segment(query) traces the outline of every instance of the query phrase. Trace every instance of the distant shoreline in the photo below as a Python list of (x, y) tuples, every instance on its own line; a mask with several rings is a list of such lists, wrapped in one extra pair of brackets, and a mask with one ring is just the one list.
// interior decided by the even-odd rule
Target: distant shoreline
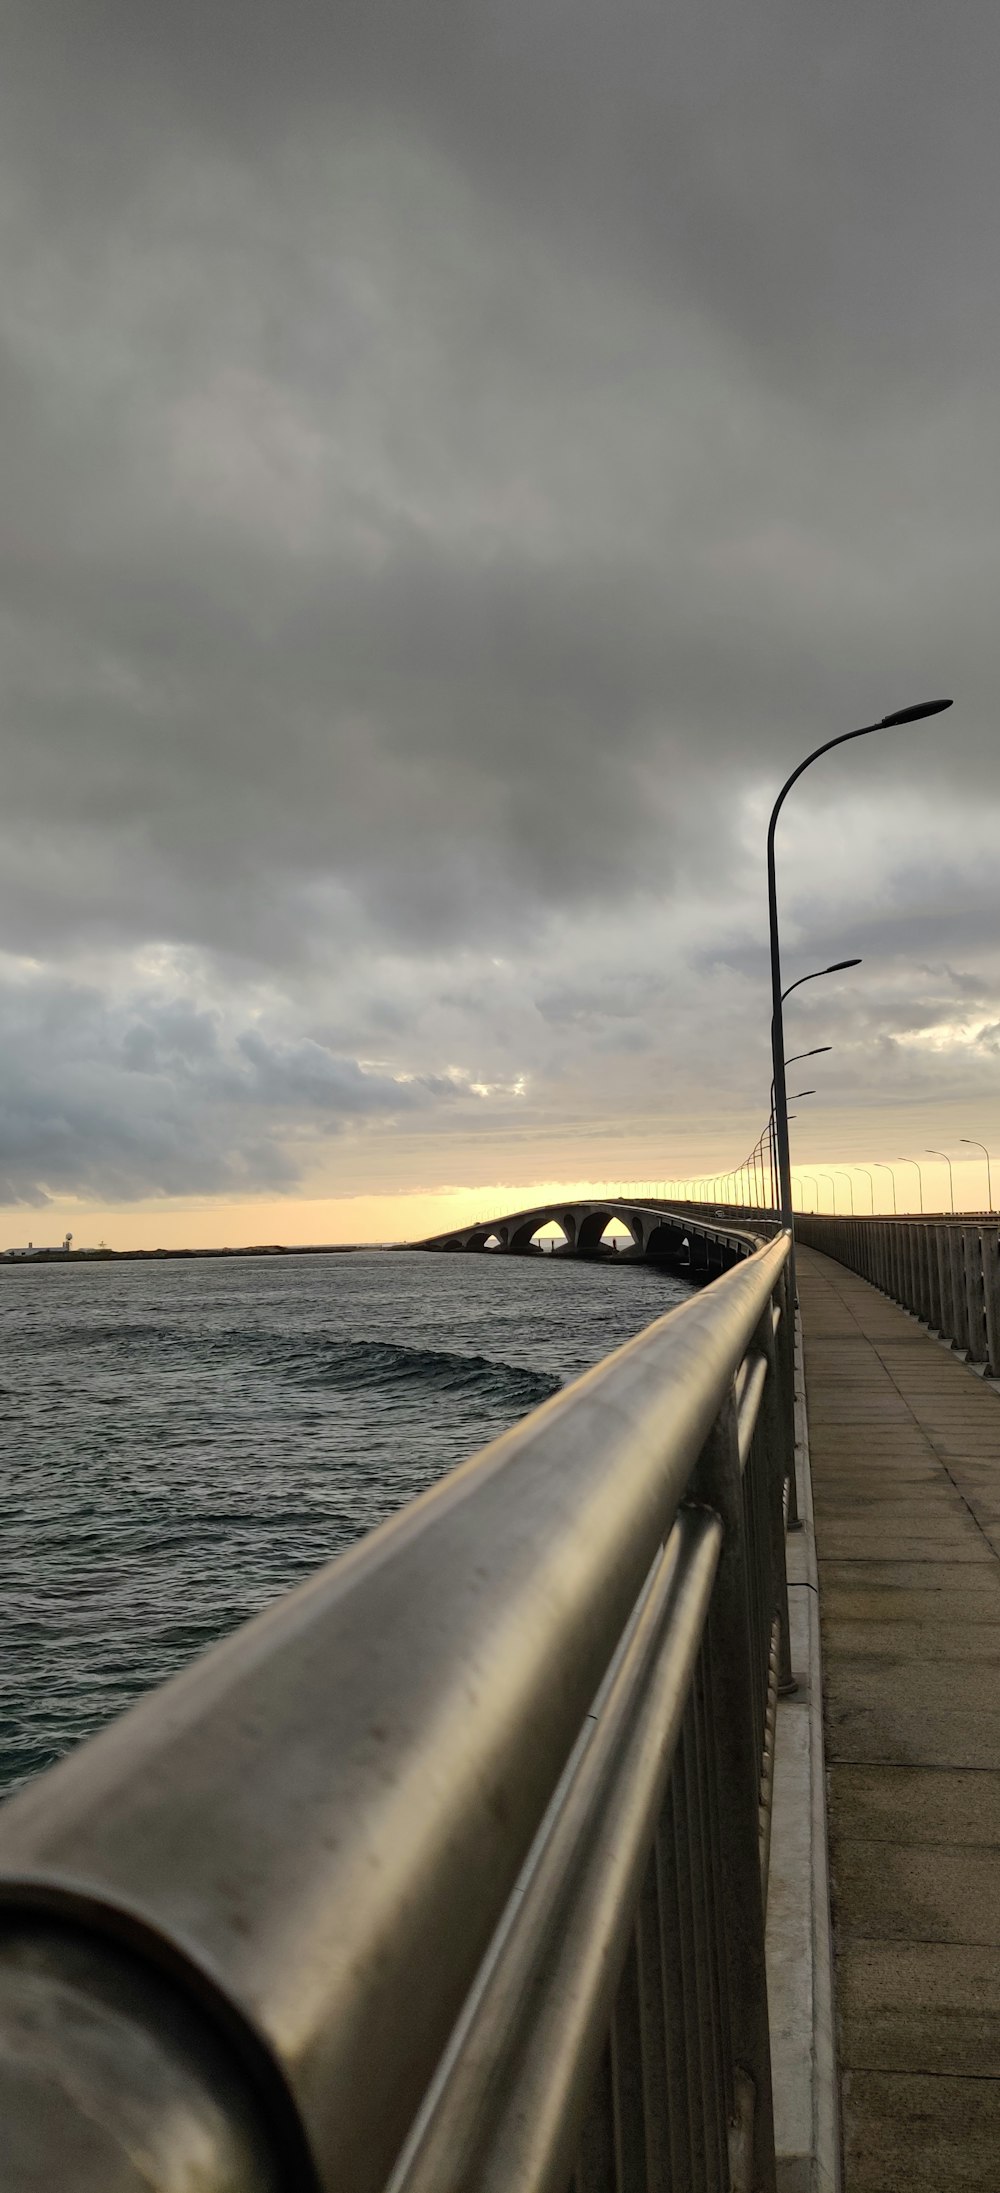
[(231, 1247), (134, 1249), (130, 1250), (96, 1249), (67, 1250), (58, 1249), (21, 1252), (0, 1252), (0, 1267), (12, 1268), (26, 1264), (59, 1264), (119, 1261), (151, 1261), (230, 1258), (239, 1257), (271, 1257), (348, 1254), (367, 1249), (380, 1249), (385, 1245), (378, 1243), (321, 1245), (270, 1245)]

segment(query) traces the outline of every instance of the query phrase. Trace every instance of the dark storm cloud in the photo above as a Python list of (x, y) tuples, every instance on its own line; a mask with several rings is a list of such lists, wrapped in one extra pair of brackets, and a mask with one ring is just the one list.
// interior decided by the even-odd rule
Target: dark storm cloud
[[(654, 7), (651, 0), (430, 0), (424, 5), (54, 3), (8, 10), (0, 150), (0, 705), (5, 759), (0, 834), (0, 941), (51, 978), (87, 954), (93, 1031), (138, 985), (127, 959), (153, 945), (189, 953), (191, 997), (137, 1023), (96, 1095), (82, 1052), (61, 1084), (71, 1114), (25, 1156), (24, 1179), (120, 1180), (120, 1192), (296, 1176), (295, 1122), (369, 1116), (361, 1057), (392, 1055), (372, 1116), (389, 1118), (419, 1084), (436, 1133), (457, 1057), (468, 1086), (533, 1074), (535, 1131), (563, 1116), (568, 1080), (627, 1056), (631, 1104), (646, 1105), (640, 1065), (670, 1022), (671, 1102), (694, 1107), (758, 1048), (759, 1001), (727, 968), (763, 986), (759, 854), (748, 852), (746, 809), (812, 739), (956, 682), (962, 719), (833, 765), (804, 811), (821, 820), (851, 781), (890, 809), (901, 777), (933, 861), (947, 816), (967, 827), (954, 774), (976, 769), (984, 815), (995, 810), (997, 231), (996, 11), (974, 0), (955, 24), (938, 5)], [(992, 888), (952, 859), (945, 890), (861, 835), (787, 884), (791, 948), (844, 956), (863, 932), (868, 965), (954, 958), (980, 935)], [(274, 1020), (193, 1069), (190, 1049), (222, 967), (251, 1030), (261, 984)], [(480, 970), (462, 1008), (454, 970), (463, 952), (510, 959), (510, 989), (486, 1008)], [(213, 1124), (175, 1167), (170, 1150), (208, 1076)], [(653, 905), (673, 908), (655, 960), (632, 965)], [(189, 1035), (169, 1048), (163, 1014), (187, 1012)], [(387, 988), (386, 951), (410, 968)], [(987, 1012), (996, 970), (975, 974)], [(274, 1133), (244, 1123), (273, 1107)]]
[(229, 1194), (294, 1189), (315, 1156), (315, 1137), (331, 1138), (356, 1122), (394, 1123), (471, 1096), (460, 1076), (401, 1079), (366, 1068), (311, 1039), (285, 1040), (258, 1027), (240, 1029), (218, 1011), (195, 1010), (185, 998), (134, 998), (112, 1005), (93, 989), (49, 978), (4, 986), (0, 995), (6, 1039), (0, 1058), (0, 1202), (39, 1208), (59, 1192), (112, 1200), (151, 1195)]
[[(533, 222), (578, 232), (591, 258), (613, 251), (653, 280), (683, 272), (691, 289), (782, 366), (807, 361), (828, 371), (851, 355), (881, 369), (890, 357), (918, 374), (960, 319), (992, 310), (978, 277), (996, 257), (994, 91), (1000, 36), (995, 10), (978, 0), (962, 9), (961, 28), (932, 0), (870, 8), (852, 0), (833, 11), (776, 0), (745, 10), (721, 0), (665, 10), (653, 0), (532, 0), (428, 0), (418, 11), (395, 0), (327, 8), (318, 0), (156, 7), (123, 0), (33, 7), (23, 0), (8, 31), (8, 51), (22, 51), (25, 134), (37, 135), (41, 108), (46, 159), (115, 189), (122, 152), (141, 160), (152, 137), (179, 131), (252, 161), (277, 140), (382, 112), (413, 125)], [(111, 127), (111, 146), (81, 125), (97, 114)]]

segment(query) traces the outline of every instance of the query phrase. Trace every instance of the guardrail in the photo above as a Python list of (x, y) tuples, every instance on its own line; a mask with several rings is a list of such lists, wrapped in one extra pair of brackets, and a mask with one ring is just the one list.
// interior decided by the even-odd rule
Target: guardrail
[(1000, 1377), (1000, 1223), (997, 1218), (853, 1219), (813, 1216), (796, 1220), (796, 1237), (853, 1269), (980, 1365), (988, 1377)]
[(0, 2176), (6, 2193), (57, 2185), (63, 2193), (305, 2193), (592, 2193), (598, 2187), (768, 2193), (775, 2185), (764, 1932), (776, 1693), (790, 1684), (783, 1511), (794, 1460), (787, 1236), (721, 1276), (0, 1808)]

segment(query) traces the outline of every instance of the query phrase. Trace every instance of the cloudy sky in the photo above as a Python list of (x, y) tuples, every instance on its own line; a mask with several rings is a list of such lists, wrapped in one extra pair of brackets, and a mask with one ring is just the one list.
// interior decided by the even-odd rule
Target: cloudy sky
[[(863, 967), (800, 993), (788, 1048), (831, 1043), (797, 1123), (797, 1158), (836, 1165), (1000, 1140), (997, 674), (1000, 658), (998, 12), (992, 1), (816, 0), (572, 0), (172, 0), (15, 0), (6, 11), (0, 163), (0, 707), (0, 1240), (229, 1241), (411, 1237), (445, 1215), (517, 1203), (540, 1182), (656, 1181), (737, 1164), (768, 1106), (765, 823), (776, 785), (812, 744), (926, 696), (955, 693), (952, 715), (860, 743), (820, 764), (789, 802), (780, 842), (786, 978), (856, 953)], [(956, 1173), (961, 1200), (983, 1202), (982, 1167)], [(940, 1202), (945, 1170), (928, 1159), (927, 1192)]]

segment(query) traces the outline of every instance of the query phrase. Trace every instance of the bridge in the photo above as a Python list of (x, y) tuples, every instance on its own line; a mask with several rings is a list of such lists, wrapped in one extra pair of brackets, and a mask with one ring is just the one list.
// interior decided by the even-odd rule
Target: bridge
[[(693, 1278), (714, 1276), (751, 1252), (762, 1226), (758, 1215), (728, 1213), (722, 1226), (713, 1223), (704, 1208), (657, 1201), (614, 1200), (559, 1201), (472, 1223), (404, 1246), (412, 1250), (493, 1253), (522, 1255), (543, 1253), (540, 1238), (545, 1229), (557, 1227), (563, 1239), (553, 1243), (553, 1253), (565, 1256), (622, 1255), (625, 1259), (671, 1264), (689, 1271)], [(616, 1223), (631, 1236), (628, 1248), (618, 1252), (608, 1230)]]
[[(618, 1210), (642, 1256), (662, 1230), (724, 1266), (698, 1291), (309, 1581), (24, 1789), (0, 1809), (0, 2178), (17, 2193), (496, 2193), (835, 2193), (842, 2161), (845, 2193), (994, 2191), (1000, 2179), (1000, 1710), (1000, 1233), (996, 1222), (802, 1220), (797, 1252), (801, 1323), (792, 1300), (790, 1242), (768, 1213), (620, 1204), (565, 1207), (564, 1254), (593, 1255)], [(500, 1252), (523, 1254), (550, 1213), (520, 1212), (490, 1226)], [(483, 1250), (480, 1226), (420, 1246)]]

